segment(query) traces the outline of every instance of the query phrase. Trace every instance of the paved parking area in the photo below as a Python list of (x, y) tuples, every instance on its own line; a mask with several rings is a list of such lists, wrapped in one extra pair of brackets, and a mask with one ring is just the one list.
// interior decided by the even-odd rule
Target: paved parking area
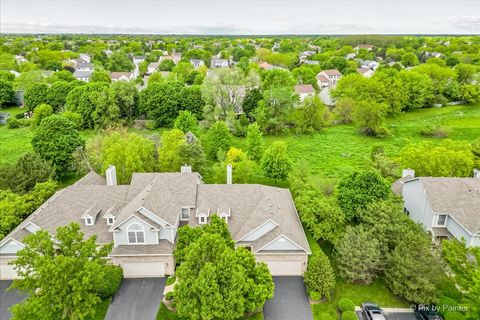
[(264, 308), (264, 320), (313, 320), (312, 312), (310, 307), (308, 298), (302, 277), (285, 276), (287, 277), (273, 277), (275, 285), (275, 293), (273, 298), (266, 301)]
[(0, 280), (0, 320), (7, 320), (11, 319), (11, 314), (9, 310), (10, 307), (20, 302), (26, 298), (26, 296), (21, 294), (16, 290), (5, 291), (12, 284), (12, 280)]
[(106, 315), (105, 320), (150, 320), (155, 319), (162, 299), (166, 278), (142, 278), (140, 279), (123, 279), (122, 283), (118, 291), (113, 298)]
[[(417, 320), (417, 319), (415, 315), (412, 311), (398, 310), (400, 311), (388, 310), (384, 310), (383, 312), (385, 316), (386, 320)], [(360, 320), (367, 320), (360, 311), (357, 310), (356, 312), (359, 319)]]

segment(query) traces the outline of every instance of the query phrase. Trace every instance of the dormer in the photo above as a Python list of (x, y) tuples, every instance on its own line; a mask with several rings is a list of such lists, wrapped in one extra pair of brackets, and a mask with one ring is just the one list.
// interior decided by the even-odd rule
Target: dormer
[(104, 213), (103, 218), (105, 218), (107, 223), (107, 225), (113, 225), (115, 221), (116, 217), (117, 217), (121, 210), (121, 207), (117, 204), (116, 204), (111, 207)]
[(86, 226), (90, 226), (94, 225), (97, 217), (101, 210), (102, 209), (98, 208), (96, 202), (94, 205), (84, 212), (84, 213), (81, 217), (81, 219), (83, 219)]
[(207, 224), (208, 222), (208, 218), (210, 214), (210, 209), (207, 210), (209, 211), (201, 211), (197, 210), (196, 216), (198, 219), (198, 223), (201, 224)]
[(217, 215), (228, 224), (228, 220), (231, 214), (231, 208), (228, 208), (228, 210), (223, 210), (217, 209)]

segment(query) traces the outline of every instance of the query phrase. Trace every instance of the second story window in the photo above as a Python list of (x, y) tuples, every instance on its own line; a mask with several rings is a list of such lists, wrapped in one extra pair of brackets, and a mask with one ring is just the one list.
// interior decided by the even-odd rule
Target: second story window
[(447, 215), (443, 214), (439, 215), (438, 216), (436, 225), (440, 227), (442, 227), (446, 226)]
[(85, 220), (85, 224), (89, 226), (93, 225), (93, 219), (89, 217), (88, 216)]
[(144, 229), (138, 224), (133, 224), (128, 227), (128, 240), (129, 244), (141, 244), (145, 243), (145, 238)]

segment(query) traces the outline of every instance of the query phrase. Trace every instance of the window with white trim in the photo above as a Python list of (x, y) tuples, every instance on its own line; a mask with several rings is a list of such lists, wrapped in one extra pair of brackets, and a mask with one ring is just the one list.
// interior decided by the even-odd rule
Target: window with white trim
[(220, 216), (221, 219), (225, 221), (225, 223), (229, 224), (228, 223), (228, 216)]
[(115, 217), (108, 217), (107, 220), (107, 224), (109, 225), (113, 225), (115, 219), (113, 218)]
[(447, 216), (446, 214), (440, 214), (442, 215), (438, 215), (437, 220), (436, 226), (442, 227), (446, 226)]
[(199, 219), (199, 224), (206, 224), (207, 222), (207, 217), (205, 216), (200, 216)]
[(138, 224), (133, 224), (128, 227), (128, 242), (131, 244), (145, 243), (145, 235), (143, 227)]
[(93, 225), (94, 223), (93, 224), (93, 219), (91, 217), (87, 217), (85, 220), (85, 224), (89, 226)]
[(189, 208), (182, 208), (181, 211), (181, 219), (184, 220), (188, 220), (189, 218), (189, 210), (190, 212)]

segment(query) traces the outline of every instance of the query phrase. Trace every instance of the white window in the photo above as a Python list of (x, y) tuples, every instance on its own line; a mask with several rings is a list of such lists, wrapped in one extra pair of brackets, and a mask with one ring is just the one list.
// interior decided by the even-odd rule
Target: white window
[(189, 210), (190, 212), (189, 208), (182, 208), (181, 211), (181, 220), (188, 220), (189, 218)]
[(88, 216), (85, 220), (85, 224), (91, 226), (89, 225), (93, 225), (93, 219), (89, 217)]
[(439, 226), (443, 227), (446, 226), (447, 215), (445, 214), (440, 214), (442, 215), (438, 215), (437, 220), (437, 221), (436, 225)]
[(207, 217), (205, 216), (200, 216), (199, 219), (199, 224), (206, 224), (207, 222)]
[(113, 218), (115, 217), (108, 217), (107, 220), (107, 224), (109, 225), (113, 225), (115, 219)]
[(143, 228), (138, 224), (133, 224), (128, 227), (128, 241), (130, 244), (145, 243), (145, 236)]

